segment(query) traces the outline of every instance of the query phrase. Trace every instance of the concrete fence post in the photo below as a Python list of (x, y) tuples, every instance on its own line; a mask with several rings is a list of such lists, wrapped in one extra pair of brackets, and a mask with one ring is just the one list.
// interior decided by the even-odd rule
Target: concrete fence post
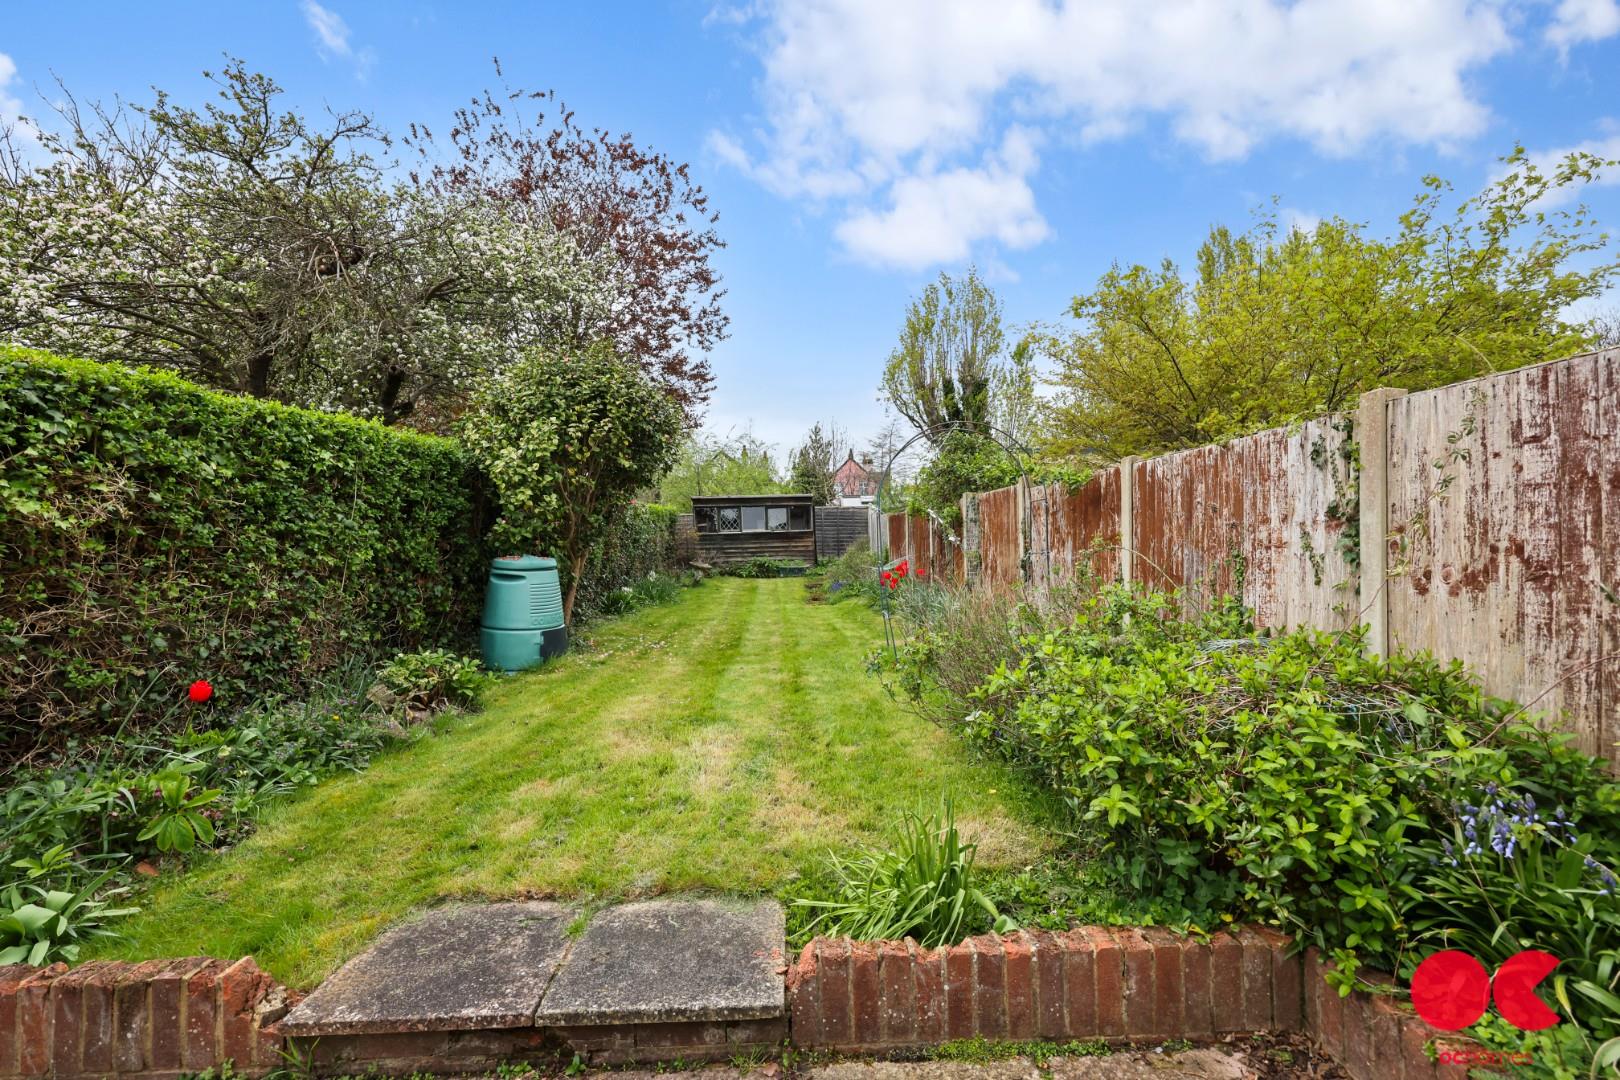
[(1405, 395), (1403, 389), (1379, 388), (1360, 395), (1355, 425), (1355, 433), (1359, 449), (1359, 601), (1362, 620), (1367, 627), (1366, 648), (1374, 656), (1387, 656), (1390, 649), (1389, 618), (1389, 591), (1387, 586), (1389, 518), (1388, 433), (1388, 403)]
[(1134, 467), (1140, 459), (1137, 455), (1126, 455), (1118, 464), (1120, 476), (1120, 504), (1119, 511), (1120, 533), (1120, 581), (1126, 585), (1134, 580), (1135, 529), (1134, 524)]
[(981, 562), (978, 505), (976, 494), (970, 492), (963, 495), (961, 499), (963, 567), (964, 584), (970, 586), (977, 584)]
[(1020, 569), (1020, 576), (1026, 584), (1033, 580), (1033, 569), (1031, 556), (1032, 538), (1029, 534), (1032, 526), (1031, 501), (1027, 477), (1020, 476), (1015, 487), (1015, 502), (1017, 545), (1017, 564)]

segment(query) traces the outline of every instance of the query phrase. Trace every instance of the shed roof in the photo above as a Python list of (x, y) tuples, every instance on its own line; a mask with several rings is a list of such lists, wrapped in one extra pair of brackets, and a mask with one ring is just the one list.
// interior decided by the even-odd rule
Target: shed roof
[(784, 506), (799, 505), (814, 506), (814, 496), (810, 494), (775, 494), (771, 495), (734, 495), (692, 496), (693, 507), (706, 506), (737, 505), (769, 505)]

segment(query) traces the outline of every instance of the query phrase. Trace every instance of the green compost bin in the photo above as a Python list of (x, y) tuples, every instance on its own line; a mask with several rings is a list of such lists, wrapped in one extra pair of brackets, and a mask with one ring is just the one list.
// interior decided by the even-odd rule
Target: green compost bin
[(567, 631), (564, 621), (556, 560), (537, 556), (505, 556), (492, 559), (481, 629), (482, 657), (486, 667), (508, 671), (524, 670), (567, 651)]

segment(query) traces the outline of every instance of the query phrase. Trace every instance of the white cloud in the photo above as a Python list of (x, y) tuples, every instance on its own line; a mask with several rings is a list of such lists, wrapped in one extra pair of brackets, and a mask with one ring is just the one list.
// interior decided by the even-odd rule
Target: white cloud
[(1546, 40), (1565, 54), (1571, 46), (1586, 42), (1597, 41), (1620, 33), (1620, 0), (1560, 0), (1545, 33)]
[(967, 261), (973, 244), (989, 238), (1012, 250), (1026, 248), (1043, 240), (1050, 232), (1025, 178), (1038, 164), (1031, 135), (1016, 127), (1007, 136), (1001, 149), (977, 167), (949, 169), (929, 174), (901, 176), (891, 186), (886, 210), (857, 212), (840, 223), (834, 233), (849, 252), (868, 262), (917, 270), (935, 264)]
[(326, 54), (343, 57), (351, 56), (350, 31), (344, 19), (335, 12), (312, 0), (303, 0), (302, 7), (306, 21), (316, 35), (321, 51)]
[(10, 129), (15, 143), (22, 147), (32, 146), (38, 143), (38, 131), (22, 114), (23, 105), (12, 89), (12, 84), (18, 80), (16, 64), (9, 55), (0, 52), (0, 129)]
[(757, 5), (752, 27), (763, 59), (762, 118), (750, 132), (715, 133), (709, 143), (716, 155), (782, 196), (837, 203), (843, 218), (835, 232), (852, 253), (881, 262), (915, 266), (916, 260), (891, 257), (902, 250), (947, 261), (982, 243), (1028, 245), (1046, 234), (1029, 185), (1034, 169), (1020, 171), (987, 161), (1006, 137), (1011, 117), (1046, 134), (1095, 145), (1161, 121), (1172, 137), (1212, 159), (1239, 159), (1267, 139), (1300, 139), (1326, 155), (1346, 155), (1378, 142), (1447, 148), (1484, 131), (1490, 112), (1469, 84), (1472, 73), (1512, 46), (1507, 9), (1496, 0), (1096, 0), (1003, 0), (994, 6), (967, 0), (778, 0)]
[(1294, 232), (1313, 233), (1322, 220), (1321, 215), (1313, 212), (1295, 207), (1286, 206), (1280, 208), (1280, 218), (1285, 231)]
[(375, 61), (375, 53), (369, 48), (355, 49), (351, 42), (351, 31), (345, 20), (336, 12), (313, 0), (302, 0), (302, 9), (306, 22), (314, 33), (317, 41), (317, 51), (326, 59), (344, 59), (354, 64), (357, 77), (363, 80), (368, 74)]

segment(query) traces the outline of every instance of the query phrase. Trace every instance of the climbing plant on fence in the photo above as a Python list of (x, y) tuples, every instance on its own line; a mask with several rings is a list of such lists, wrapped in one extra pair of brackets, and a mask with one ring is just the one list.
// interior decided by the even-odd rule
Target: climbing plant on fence
[(0, 757), (15, 755), (54, 733), (100, 731), (152, 722), (171, 710), (194, 678), (208, 678), (225, 708), (266, 692), (296, 691), (322, 671), (355, 656), (461, 641), (477, 617), (484, 550), (479, 475), (457, 443), (355, 419), (215, 393), (170, 375), (0, 348), (0, 559), (5, 569), (0, 609)]

